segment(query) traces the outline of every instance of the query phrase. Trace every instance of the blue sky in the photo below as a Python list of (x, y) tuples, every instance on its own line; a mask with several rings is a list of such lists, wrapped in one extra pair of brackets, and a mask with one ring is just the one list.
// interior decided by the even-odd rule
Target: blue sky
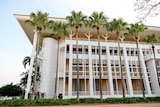
[[(14, 14), (28, 14), (28, 16), (31, 12), (35, 12), (36, 13), (39, 9), (43, 12), (48, 12), (50, 17), (51, 16), (57, 17), (61, 17), (65, 18), (68, 14), (69, 15), (72, 10), (80, 11), (81, 10), (84, 14), (89, 16), (93, 11), (103, 11), (110, 19), (114, 18), (118, 18), (122, 17), (123, 19), (129, 23), (133, 23), (137, 20), (136, 18), (137, 12), (136, 14), (133, 10), (133, 0), (1, 0), (0, 3), (0, 25), (1, 23), (0, 35), (1, 39), (0, 44), (0, 86), (2, 86), (8, 84), (12, 82), (15, 84), (19, 82), (20, 80), (20, 74), (25, 71), (22, 64), (23, 58), (26, 56), (30, 56), (31, 54), (32, 46), (26, 36), (19, 24), (14, 16)], [(145, 23), (146, 25), (159, 26), (160, 26), (160, 21), (158, 20), (160, 17), (157, 17), (153, 18), (148, 18), (148, 19)]]

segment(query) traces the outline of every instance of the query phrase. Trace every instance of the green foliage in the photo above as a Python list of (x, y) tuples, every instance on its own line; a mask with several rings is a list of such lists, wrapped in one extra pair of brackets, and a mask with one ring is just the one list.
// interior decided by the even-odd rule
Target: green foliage
[(22, 95), (23, 91), (20, 86), (16, 85), (13, 85), (12, 83), (1, 87), (0, 90), (0, 95), (3, 96), (17, 96)]
[(82, 24), (83, 26), (85, 19), (86, 21), (87, 16), (86, 16), (80, 11), (78, 12), (72, 11), (70, 16), (67, 16), (66, 18), (68, 21), (68, 25), (69, 25), (76, 28), (82, 27)]
[(110, 104), (115, 103), (120, 103), (121, 101), (121, 99), (119, 98), (106, 98), (108, 99), (105, 99), (104, 98), (103, 103), (112, 103)]
[(160, 102), (160, 97), (149, 97), (147, 98), (146, 99), (150, 102)]
[(80, 99), (80, 103), (90, 104), (97, 103), (97, 99), (93, 98), (83, 98), (85, 99)]
[(134, 97), (132, 98), (107, 98), (102, 101), (98, 99), (92, 98), (85, 98), (81, 99), (78, 101), (75, 99), (60, 99), (56, 100), (52, 99), (39, 99), (33, 100), (27, 99), (29, 100), (20, 99), (8, 100), (4, 101), (0, 101), (0, 106), (46, 106), (63, 105), (80, 104), (85, 104), (102, 103), (114, 104), (127, 103), (134, 103), (151, 102), (160, 102), (160, 97), (150, 97), (143, 99), (145, 98)]
[(33, 26), (34, 28), (35, 26), (35, 30), (39, 31), (47, 29), (46, 28), (46, 24), (48, 21), (48, 15), (50, 15), (46, 12), (44, 13), (40, 11), (37, 11), (37, 13), (32, 12), (30, 15), (30, 20), (26, 20), (25, 23), (26, 23)]

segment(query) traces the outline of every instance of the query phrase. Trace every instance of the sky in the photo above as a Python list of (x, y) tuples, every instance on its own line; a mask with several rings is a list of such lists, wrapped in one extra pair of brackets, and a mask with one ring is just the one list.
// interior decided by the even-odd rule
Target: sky
[[(28, 15), (32, 12), (37, 12), (38, 10), (49, 13), (49, 16), (54, 17), (60, 17), (64, 18), (70, 14), (72, 10), (78, 11), (82, 11), (85, 15), (90, 16), (93, 11), (97, 11), (99, 12), (103, 11), (106, 16), (110, 19), (117, 18), (123, 18), (125, 22), (131, 23), (135, 23), (137, 20), (137, 14), (133, 9), (133, 0), (1, 0), (0, 3), (0, 25), (1, 23), (0, 30), (0, 87), (11, 83), (15, 84), (19, 83), (21, 78), (20, 74), (25, 71), (22, 62), (25, 56), (30, 56), (31, 54), (32, 49), (32, 45), (29, 41), (23, 30), (20, 26), (14, 15), (15, 14), (23, 14)], [(146, 22), (144, 22), (144, 24), (154, 26), (160, 26), (160, 21), (157, 19), (160, 19), (160, 16), (156, 17), (148, 17)]]

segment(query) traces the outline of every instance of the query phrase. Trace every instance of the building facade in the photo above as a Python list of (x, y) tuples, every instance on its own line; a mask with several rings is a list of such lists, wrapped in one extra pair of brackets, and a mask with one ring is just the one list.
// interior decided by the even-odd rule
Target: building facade
[[(99, 62), (99, 51), (101, 56), (101, 66), (102, 88), (103, 98), (118, 97), (122, 97), (122, 84), (121, 75), (123, 75), (125, 92), (126, 97), (143, 97), (142, 92), (142, 85), (140, 79), (140, 71), (141, 69), (144, 86), (145, 92), (146, 97), (160, 96), (160, 88), (158, 80), (160, 77), (157, 76), (157, 69), (160, 75), (160, 44), (156, 44), (155, 47), (156, 64), (155, 65), (154, 56), (151, 47), (151, 45), (140, 41), (139, 45), (139, 49), (137, 49), (135, 41), (131, 38), (121, 39), (120, 45), (121, 57), (121, 61), (120, 63), (118, 44), (116, 36), (112, 33), (109, 37), (104, 35), (106, 31), (102, 30), (100, 41), (100, 51), (98, 47), (98, 42), (96, 32), (93, 28), (90, 33), (90, 30), (86, 28), (83, 28), (79, 31), (78, 46), (79, 78), (79, 98), (99, 98), (100, 94), (100, 88), (99, 69), (100, 71)], [(60, 40), (59, 47), (59, 55), (57, 55), (58, 45), (58, 41), (45, 35), (50, 34), (50, 31), (41, 32), (40, 45), (38, 56), (39, 56), (40, 79), (39, 84), (37, 87), (37, 92), (39, 92), (41, 98), (54, 98), (55, 94), (56, 70), (58, 65), (57, 91), (57, 96), (62, 95), (64, 99), (69, 98), (76, 98), (77, 94), (77, 64), (76, 49), (75, 30), (71, 28), (67, 30), (70, 32), (69, 37), (66, 37)], [(17, 19), (27, 36), (31, 42), (35, 39), (33, 38), (34, 33), (31, 26), (24, 24), (24, 21), (30, 17), (23, 15), (15, 15)], [(149, 27), (148, 31), (141, 35), (143, 39), (147, 33), (155, 33), (160, 37), (160, 28), (156, 27)], [(54, 20), (66, 21), (65, 19), (57, 18), (50, 18)], [(138, 51), (140, 58), (140, 68), (139, 70)], [(122, 69), (123, 74), (121, 74), (120, 69)], [(57, 64), (57, 57), (58, 59), (58, 64)]]

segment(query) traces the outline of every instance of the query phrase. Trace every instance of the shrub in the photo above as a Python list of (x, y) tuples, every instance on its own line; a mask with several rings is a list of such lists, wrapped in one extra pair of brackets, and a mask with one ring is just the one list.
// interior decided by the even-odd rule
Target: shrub
[(121, 103), (133, 103), (148, 102), (160, 102), (160, 97), (150, 97), (143, 99), (145, 98), (134, 97), (132, 98), (107, 98), (105, 99), (101, 102), (101, 100), (99, 99), (92, 98), (88, 98), (80, 99), (78, 102), (77, 99), (60, 99), (56, 100), (52, 99), (37, 99), (33, 100), (27, 99), (29, 100), (20, 99), (8, 100), (4, 100), (0, 101), (0, 106), (47, 106), (62, 105), (78, 104), (81, 103), (88, 104), (99, 103), (112, 103), (116, 104)]
[(89, 103), (91, 104), (94, 103), (97, 103), (97, 99), (93, 98), (83, 98), (85, 99), (80, 99), (80, 103), (90, 104)]

